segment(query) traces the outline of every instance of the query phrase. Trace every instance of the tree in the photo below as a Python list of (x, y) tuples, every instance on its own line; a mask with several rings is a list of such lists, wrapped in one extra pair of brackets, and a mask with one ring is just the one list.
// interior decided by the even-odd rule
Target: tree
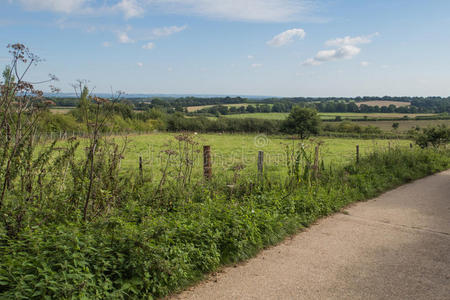
[(247, 112), (250, 113), (255, 113), (256, 111), (256, 110), (255, 106), (251, 105), (248, 105), (246, 109)]
[(395, 122), (392, 124), (392, 128), (395, 130), (397, 130), (398, 129), (400, 124), (398, 123), (400, 122)]
[(450, 128), (443, 124), (434, 127), (424, 128), (421, 133), (420, 133), (415, 137), (415, 141), (421, 148), (425, 148), (431, 145), (436, 148), (442, 145), (446, 145), (446, 144), (450, 143)]
[(318, 115), (316, 110), (308, 108), (303, 108), (296, 106), (292, 110), (287, 119), (283, 122), (282, 127), (282, 131), (293, 134), (298, 134), (301, 139), (308, 138), (312, 134), (318, 134), (319, 132), (320, 119)]

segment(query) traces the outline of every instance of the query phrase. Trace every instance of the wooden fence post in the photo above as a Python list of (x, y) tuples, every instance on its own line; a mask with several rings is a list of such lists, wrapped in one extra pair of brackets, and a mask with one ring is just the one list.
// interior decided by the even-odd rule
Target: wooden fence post
[(359, 145), (356, 145), (356, 162), (359, 163)]
[(391, 144), (389, 140), (388, 145), (388, 151), (392, 150), (391, 149)]
[(318, 175), (319, 168), (318, 164), (319, 158), (319, 148), (318, 144), (315, 148), (315, 153), (313, 169), (314, 173), (314, 177), (317, 177)]
[(211, 154), (211, 151), (210, 146), (204, 146), (203, 149), (203, 166), (204, 176), (206, 180), (210, 180), (212, 176)]
[(143, 182), (143, 165), (142, 156), (139, 156), (139, 171), (141, 182), (142, 184)]
[(263, 174), (263, 170), (264, 156), (264, 152), (262, 151), (258, 151), (258, 159), (257, 164), (258, 172), (259, 176), (262, 176)]

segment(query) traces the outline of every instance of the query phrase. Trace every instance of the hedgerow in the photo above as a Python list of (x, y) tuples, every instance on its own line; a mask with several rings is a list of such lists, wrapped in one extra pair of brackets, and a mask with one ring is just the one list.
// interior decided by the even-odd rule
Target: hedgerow
[(7, 299), (24, 299), (49, 297), (65, 299), (76, 298), (106, 298), (113, 299), (136, 298), (158, 298), (180, 289), (202, 278), (204, 274), (214, 271), (222, 265), (247, 259), (268, 245), (273, 245), (319, 218), (337, 211), (349, 203), (373, 197), (386, 190), (401, 184), (450, 167), (450, 154), (431, 150), (409, 150), (393, 149), (388, 152), (375, 152), (355, 163), (331, 171), (323, 170), (319, 178), (309, 184), (298, 184), (290, 194), (280, 185), (273, 184), (271, 189), (261, 187), (242, 197), (212, 190), (215, 184), (205, 185), (201, 195), (197, 195), (196, 200), (179, 206), (171, 211), (157, 209), (132, 198), (112, 215), (90, 223), (74, 222), (63, 222), (26, 228), (15, 238), (8, 237), (3, 231), (0, 240), (0, 297)]

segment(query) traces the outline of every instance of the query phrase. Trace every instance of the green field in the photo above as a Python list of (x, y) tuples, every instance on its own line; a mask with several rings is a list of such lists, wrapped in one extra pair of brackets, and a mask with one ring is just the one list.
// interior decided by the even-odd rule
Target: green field
[[(416, 127), (425, 128), (429, 126), (433, 126), (443, 124), (450, 126), (450, 120), (411, 120), (389, 121), (385, 121), (381, 120), (379, 121), (359, 121), (355, 123), (361, 126), (375, 126), (385, 131), (389, 131), (393, 130), (392, 125), (394, 122), (399, 123), (398, 131), (403, 132), (412, 129)], [(328, 122), (331, 124), (335, 124), (336, 126), (340, 122)]]
[(75, 108), (76, 107), (66, 107), (60, 106), (57, 106), (50, 108), (50, 112), (57, 114), (64, 114), (69, 112)]
[[(255, 172), (258, 151), (262, 150), (265, 154), (265, 167), (267, 172), (283, 175), (285, 171), (286, 159), (285, 149), (286, 145), (298, 144), (300, 141), (294, 141), (282, 136), (270, 136), (250, 134), (202, 134), (196, 136), (199, 151), (203, 145), (211, 145), (214, 173), (232, 173), (231, 168), (239, 163), (245, 166), (244, 171)], [(175, 138), (176, 134), (164, 133), (157, 134), (130, 136), (126, 153), (121, 167), (125, 171), (138, 169), (139, 156), (143, 157), (144, 167), (148, 172), (159, 173), (166, 156), (161, 151), (167, 149), (177, 149)], [(320, 141), (320, 152), (326, 166), (333, 165), (341, 165), (354, 159), (356, 145), (360, 145), (360, 154), (364, 155), (378, 149), (387, 149), (389, 142), (392, 147), (398, 145), (404, 147), (409, 147), (410, 141), (404, 140), (367, 140), (343, 138), (315, 138), (305, 142), (305, 146), (310, 149)], [(197, 156), (195, 173), (200, 174), (202, 161), (201, 150)]]
[[(318, 113), (321, 119), (326, 120), (334, 120), (338, 115), (344, 120), (363, 119), (366, 115), (369, 119), (374, 118), (380, 119), (387, 118), (402, 118), (407, 115), (410, 118), (414, 118), (417, 116), (431, 116), (435, 114), (410, 114), (388, 113)], [(286, 119), (289, 113), (254, 113), (250, 114), (234, 114), (226, 115), (223, 117), (232, 118), (254, 118), (261, 119), (282, 120)]]

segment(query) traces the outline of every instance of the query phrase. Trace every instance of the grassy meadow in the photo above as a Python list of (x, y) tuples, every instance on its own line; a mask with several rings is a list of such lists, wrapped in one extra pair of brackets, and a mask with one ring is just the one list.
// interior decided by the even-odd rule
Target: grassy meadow
[[(210, 145), (213, 159), (213, 173), (224, 173), (229, 175), (233, 173), (232, 168), (239, 164), (244, 166), (243, 172), (256, 172), (258, 151), (264, 151), (265, 159), (265, 169), (268, 173), (283, 176), (286, 172), (286, 145), (298, 144), (299, 140), (292, 140), (280, 135), (271, 136), (251, 134), (200, 134), (195, 136), (198, 151), (194, 174), (201, 175), (202, 157), (201, 149), (203, 145)], [(161, 151), (168, 149), (177, 150), (177, 142), (175, 138), (176, 133), (156, 133), (154, 134), (129, 136), (128, 144), (121, 167), (123, 171), (138, 170), (139, 156), (143, 158), (144, 169), (148, 172), (158, 173), (162, 167), (166, 156)], [(320, 154), (326, 166), (332, 165), (339, 166), (351, 162), (355, 157), (356, 144), (360, 146), (360, 154), (364, 156), (377, 150), (387, 149), (389, 144), (393, 146), (409, 147), (410, 141), (406, 140), (369, 140), (345, 138), (314, 138), (305, 142), (307, 148), (311, 149), (320, 142)], [(117, 142), (124, 139), (120, 137), (113, 137)]]

